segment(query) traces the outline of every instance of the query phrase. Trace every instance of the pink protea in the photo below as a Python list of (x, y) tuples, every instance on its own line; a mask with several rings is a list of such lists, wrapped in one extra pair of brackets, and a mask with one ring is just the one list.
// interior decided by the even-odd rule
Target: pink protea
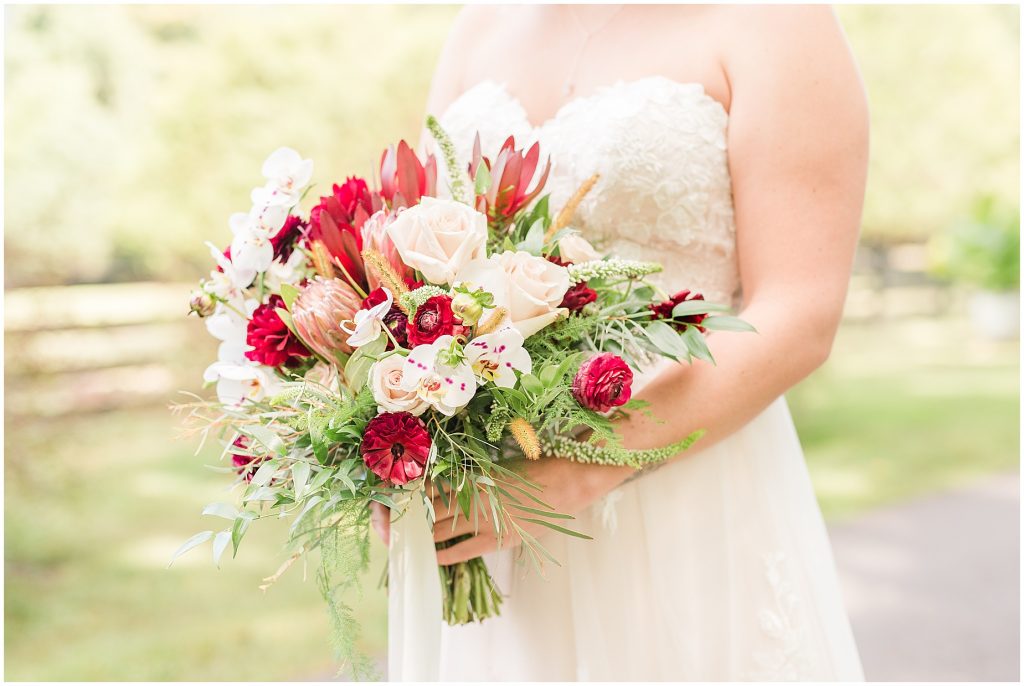
[(550, 159), (546, 161), (543, 171), (532, 189), (528, 189), (538, 167), (540, 159), (540, 147), (537, 142), (526, 152), (515, 147), (515, 139), (511, 135), (504, 143), (493, 161), (482, 156), (479, 134), (475, 138), (472, 158), (469, 169), (470, 177), (475, 179), (480, 165), (484, 164), (490, 173), (491, 183), (484, 195), (477, 196), (476, 203), (477, 209), (493, 218), (509, 218), (532, 201), (542, 190), (546, 182), (551, 166)]
[(380, 167), (381, 195), (390, 208), (410, 207), (417, 204), (422, 196), (436, 196), (437, 169), (436, 160), (433, 155), (428, 155), (425, 163), (421, 163), (417, 155), (404, 140), (399, 142), (397, 149), (393, 146), (389, 146), (382, 155)]
[[(404, 264), (401, 259), (393, 242), (386, 232), (388, 225), (394, 220), (395, 214), (382, 209), (369, 218), (363, 225), (361, 231), (361, 237), (363, 249), (372, 250), (382, 255), (388, 262), (398, 275), (408, 281), (412, 280), (414, 276), (414, 270)], [(371, 291), (382, 285), (373, 270), (367, 270), (368, 285)]]
[(341, 322), (352, 320), (355, 314), (361, 307), (361, 299), (346, 282), (339, 278), (326, 279), (318, 276), (311, 281), (307, 282), (292, 305), (291, 316), (296, 331), (306, 345), (329, 361), (336, 361), (335, 352), (350, 353), (353, 349), (344, 341), (349, 337), (340, 327)]

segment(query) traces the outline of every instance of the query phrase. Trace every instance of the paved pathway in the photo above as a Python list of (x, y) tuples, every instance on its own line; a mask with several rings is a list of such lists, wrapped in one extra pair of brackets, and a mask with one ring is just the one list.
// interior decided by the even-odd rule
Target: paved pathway
[(962, 489), (874, 511), (856, 519), (831, 526), (832, 543), (868, 681), (1019, 681), (1020, 539), (1019, 476), (1014, 474), (988, 478)]

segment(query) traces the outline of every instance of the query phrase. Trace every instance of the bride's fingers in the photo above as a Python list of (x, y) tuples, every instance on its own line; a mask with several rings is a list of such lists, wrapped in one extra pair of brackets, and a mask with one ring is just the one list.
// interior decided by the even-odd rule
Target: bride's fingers
[(495, 540), (492, 535), (480, 534), (449, 547), (437, 551), (438, 565), (450, 565), (470, 560), (495, 549)]
[(382, 504), (374, 501), (370, 503), (371, 512), (370, 517), (372, 526), (381, 539), (386, 545), (389, 544), (390, 526), (390, 510)]
[(488, 527), (488, 523), (482, 520), (475, 522), (470, 519), (463, 517), (457, 519), (451, 518), (435, 522), (433, 533), (435, 542), (441, 542), (449, 540), (468, 533), (477, 533), (478, 525), (480, 529)]

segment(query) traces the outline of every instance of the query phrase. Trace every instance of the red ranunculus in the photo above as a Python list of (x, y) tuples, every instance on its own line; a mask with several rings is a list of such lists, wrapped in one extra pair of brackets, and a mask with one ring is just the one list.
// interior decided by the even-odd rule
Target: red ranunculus
[(360, 452), (367, 467), (383, 480), (396, 485), (402, 485), (423, 475), (432, 443), (431, 438), (423, 421), (407, 412), (381, 413), (369, 421), (364, 431)]
[[(672, 319), (672, 309), (680, 303), (685, 301), (700, 300), (704, 300), (704, 296), (700, 293), (692, 292), (688, 289), (679, 292), (672, 296), (670, 300), (650, 305), (649, 308), (655, 313), (655, 317), (659, 319)], [(679, 330), (685, 329), (687, 323), (695, 325), (701, 332), (706, 331), (704, 327), (700, 326), (701, 322), (706, 318), (707, 314), (701, 313), (681, 317), (670, 323)]]
[(458, 335), (466, 329), (461, 324), (461, 320), (455, 316), (451, 308), (452, 298), (446, 295), (438, 295), (430, 298), (417, 310), (407, 324), (407, 340), (410, 346), (433, 343), (438, 338), (445, 335)]
[(275, 259), (279, 259), (283, 262), (288, 260), (292, 253), (296, 243), (307, 228), (308, 224), (297, 216), (289, 215), (286, 220), (283, 226), (270, 240), (273, 247), (274, 255)]
[(284, 308), (284, 302), (280, 295), (272, 295), (269, 301), (256, 309), (248, 325), (246, 343), (255, 349), (245, 352), (246, 357), (261, 364), (274, 367), (283, 366), (292, 366), (298, 362), (300, 358), (308, 357), (312, 354), (303, 344), (287, 327), (275, 310), (278, 306)]
[[(403, 347), (408, 347), (407, 334), (407, 328), (408, 318), (394, 302), (387, 314), (381, 319), (397, 342)], [(368, 309), (385, 301), (386, 296), (382, 288), (377, 288), (370, 292), (362, 302), (361, 309)], [(387, 349), (393, 349), (394, 345), (390, 339), (387, 342)]]
[(605, 412), (614, 407), (624, 405), (631, 398), (632, 371), (623, 359), (611, 353), (600, 353), (588, 359), (581, 365), (574, 378), (571, 389), (574, 397), (583, 407), (600, 412)]
[[(239, 452), (241, 453), (232, 453), (232, 464), (237, 470), (239, 474), (244, 475), (246, 482), (251, 481), (260, 464), (266, 459), (266, 456), (255, 456), (250, 454)], [(249, 442), (246, 437), (240, 435), (233, 441), (232, 446), (242, 451), (247, 451), (249, 448)]]
[(598, 295), (593, 289), (589, 288), (586, 282), (578, 282), (569, 288), (564, 297), (560, 306), (568, 309), (572, 312), (578, 312), (582, 310), (584, 306), (596, 300)]

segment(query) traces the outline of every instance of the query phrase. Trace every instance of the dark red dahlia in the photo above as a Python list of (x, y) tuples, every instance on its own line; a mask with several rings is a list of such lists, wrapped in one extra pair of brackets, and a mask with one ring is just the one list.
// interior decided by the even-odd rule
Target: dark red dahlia
[(585, 305), (595, 301), (597, 298), (597, 293), (593, 289), (589, 288), (586, 282), (578, 282), (569, 288), (559, 306), (566, 308), (575, 313), (581, 311)]
[[(383, 318), (383, 322), (400, 346), (408, 348), (407, 335), (407, 328), (408, 318), (397, 305), (393, 303), (389, 311)], [(361, 309), (367, 309), (385, 301), (386, 296), (382, 288), (377, 288), (370, 292), (362, 302)], [(393, 349), (394, 345), (389, 338), (386, 349)]]
[(342, 185), (333, 184), (331, 195), (320, 197), (320, 203), (311, 209), (308, 236), (308, 241), (320, 241), (330, 254), (339, 260), (351, 277), (361, 284), (365, 284), (365, 271), (360, 253), (362, 248), (361, 228), (368, 218), (383, 205), (379, 196), (371, 191), (364, 180), (356, 177), (351, 177)]
[[(674, 307), (682, 302), (697, 300), (704, 300), (704, 296), (700, 293), (692, 292), (688, 289), (677, 293), (667, 300), (660, 303), (652, 304), (648, 307), (655, 313), (655, 319), (672, 319), (672, 312)], [(684, 330), (687, 324), (695, 325), (703, 333), (706, 329), (699, 324), (707, 317), (707, 313), (680, 316), (670, 323), (678, 330)]]
[(383, 480), (396, 485), (402, 485), (423, 475), (432, 443), (431, 438), (423, 421), (407, 412), (379, 414), (368, 422), (363, 435), (360, 452), (367, 467)]
[(299, 362), (301, 358), (309, 357), (311, 353), (303, 344), (287, 327), (275, 310), (278, 306), (284, 308), (284, 302), (280, 295), (272, 295), (269, 301), (256, 309), (248, 325), (246, 343), (254, 349), (245, 353), (246, 357), (261, 364), (274, 367), (285, 366), (293, 366)]
[(600, 412), (605, 412), (614, 407), (624, 405), (631, 398), (632, 371), (623, 359), (611, 353), (600, 353), (589, 358), (581, 365), (574, 378), (571, 389), (574, 397), (583, 407)]
[(287, 261), (293, 252), (296, 243), (306, 230), (308, 226), (307, 222), (294, 215), (289, 215), (282, 228), (270, 239), (273, 247), (275, 259), (281, 260), (282, 262)]
[[(244, 452), (232, 453), (232, 463), (240, 475), (243, 475), (246, 481), (251, 481), (259, 466), (266, 458), (266, 456), (257, 456)], [(239, 435), (231, 445), (241, 451), (248, 451), (249, 449), (249, 442), (247, 437)]]
[(466, 329), (461, 325), (461, 321), (452, 311), (452, 297), (445, 295), (440, 295), (432, 297), (419, 307), (407, 324), (407, 343), (412, 347), (419, 345), (432, 343), (440, 337), (446, 335), (459, 335)]

